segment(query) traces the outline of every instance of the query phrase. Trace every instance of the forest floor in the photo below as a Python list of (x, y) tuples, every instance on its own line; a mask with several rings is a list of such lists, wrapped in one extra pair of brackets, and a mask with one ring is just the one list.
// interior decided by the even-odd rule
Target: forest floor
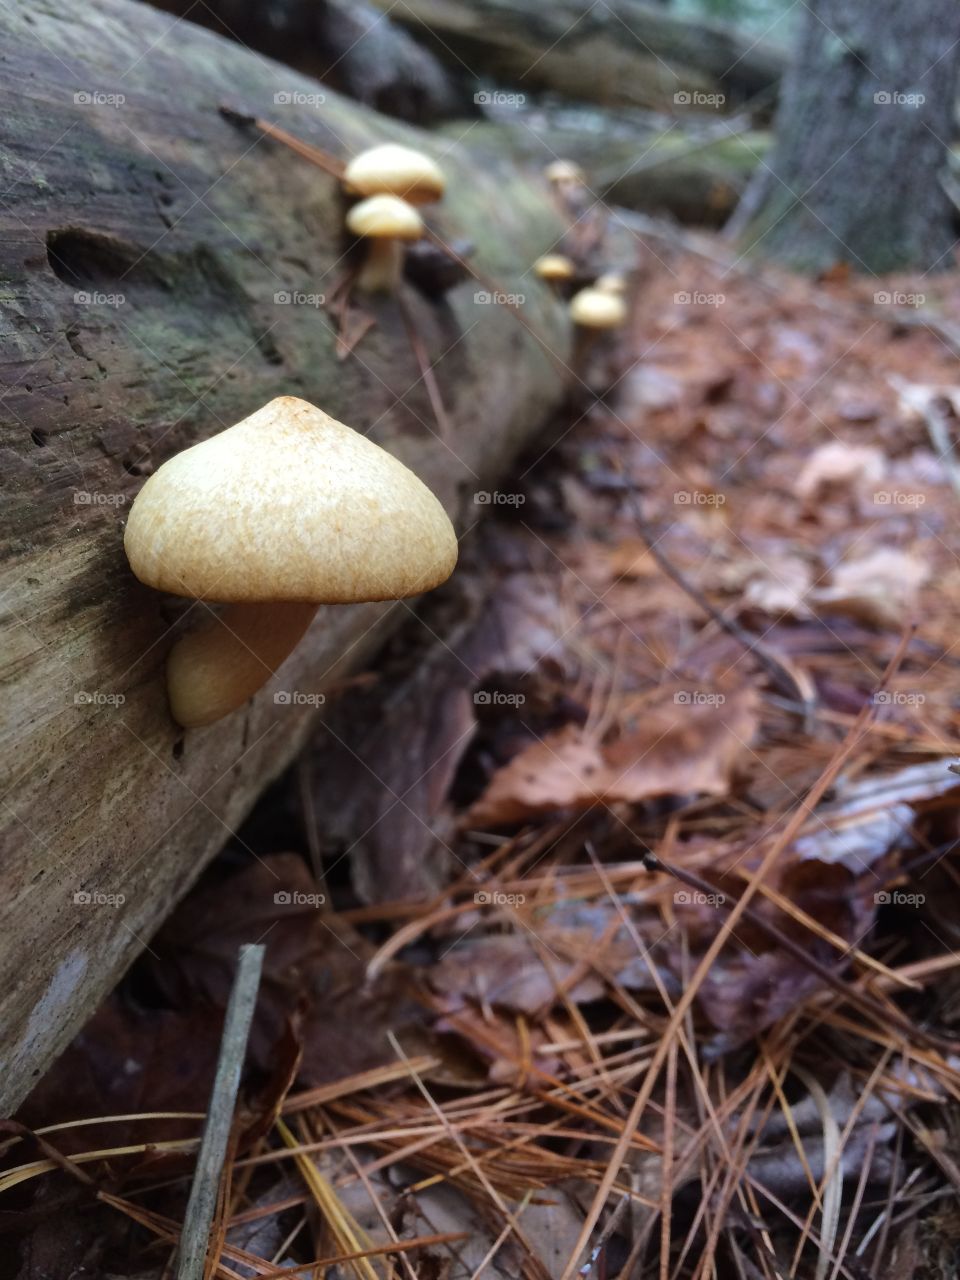
[(9, 1136), (0, 1179), (0, 1219), (18, 1280), (64, 1275), (169, 1276), (239, 943), (266, 941), (267, 954), (243, 1097), (216, 1222), (217, 1276), (475, 1277), (932, 1277), (955, 1274), (960, 1248), (960, 940), (956, 757), (960, 752), (960, 563), (956, 536), (960, 470), (948, 448), (960, 413), (960, 282), (956, 274), (919, 280), (807, 282), (724, 266), (722, 249), (650, 240), (638, 269), (631, 331), (601, 361), (612, 389), (599, 401), (578, 397), (546, 442), (486, 504), (490, 516), (468, 542), (461, 580), (427, 603), (373, 672), (342, 689), (305, 759), (270, 792), (24, 1107), (19, 1120), (44, 1136)]

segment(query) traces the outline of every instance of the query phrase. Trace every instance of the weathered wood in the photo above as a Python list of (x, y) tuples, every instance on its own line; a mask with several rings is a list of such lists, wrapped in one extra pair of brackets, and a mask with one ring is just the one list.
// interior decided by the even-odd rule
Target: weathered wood
[(569, 339), (562, 308), (527, 272), (528, 265), (563, 229), (545, 188), (512, 167), (430, 139), (329, 93), (317, 106), (317, 84), (207, 32), (127, 0), (100, 0), (60, 10), (15, 0), (0, 11), (3, 48), (0, 227), (0, 432), (4, 501), (0, 504), (3, 800), (0, 822), (0, 1112), (9, 1111), (86, 1017), (249, 808), (256, 795), (289, 761), (318, 717), (316, 694), (373, 654), (391, 624), (413, 613), (408, 605), (324, 609), (291, 660), (246, 708), (211, 728), (182, 734), (168, 716), (163, 676), (165, 655), (188, 610), (139, 585), (129, 571), (122, 549), (123, 514), (146, 474), (170, 455), (283, 393), (303, 396), (390, 448), (431, 485), (462, 529), (476, 520), (475, 489), (488, 488), (558, 400), (562, 386), (554, 368), (509, 309), (475, 301), (476, 284), (465, 282), (438, 301), (404, 285), (404, 298), (432, 364), (450, 428), (443, 440), (396, 301), (370, 303), (376, 321), (347, 360), (337, 361), (333, 318), (309, 295), (328, 294), (344, 268), (343, 208), (335, 181), (283, 148), (224, 120), (216, 106), (232, 98), (342, 157), (381, 138), (412, 139), (437, 153), (451, 180), (448, 198), (431, 218), (442, 237), (476, 242), (476, 263), (508, 292), (526, 295), (521, 314), (562, 358)]
[[(787, 63), (784, 50), (764, 39), (754, 40), (721, 23), (693, 21), (636, 0), (606, 0), (601, 5), (580, 0), (559, 0), (547, 5), (518, 0), (377, 0), (376, 4), (450, 66), (494, 82), (505, 90), (527, 93), (556, 92), (567, 98), (610, 106), (632, 106), (688, 112), (709, 105), (728, 109), (760, 95), (772, 95)], [(698, 95), (721, 96), (723, 101), (706, 104)]]

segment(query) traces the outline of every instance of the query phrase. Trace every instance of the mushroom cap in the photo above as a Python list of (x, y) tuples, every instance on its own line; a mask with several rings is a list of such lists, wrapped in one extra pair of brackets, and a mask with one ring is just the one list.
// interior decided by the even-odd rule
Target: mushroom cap
[(626, 293), (626, 280), (623, 274), (616, 271), (604, 273), (595, 280), (593, 288), (601, 292), (622, 295)]
[(602, 329), (610, 329), (620, 327), (626, 320), (627, 312), (623, 299), (614, 293), (600, 291), (595, 288), (587, 288), (576, 294), (570, 303), (570, 315), (575, 323), (585, 328)]
[(424, 226), (421, 216), (413, 206), (397, 196), (385, 194), (378, 194), (367, 198), (352, 207), (347, 213), (346, 222), (348, 229), (357, 236), (368, 238), (387, 238), (413, 240), (421, 238)]
[(428, 155), (398, 144), (388, 143), (374, 147), (359, 154), (347, 164), (343, 178), (344, 186), (350, 193), (363, 196), (378, 194), (389, 194), (401, 197), (414, 204), (428, 203), (441, 199), (445, 190), (445, 177), (437, 165)]
[(457, 559), (457, 536), (439, 500), (405, 465), (370, 440), (301, 399), (281, 396), (235, 425), (169, 459), (148, 479), (130, 509), (123, 545), (134, 573), (146, 585), (181, 596), (229, 603), (283, 601), (338, 603), (398, 599), (434, 588), (451, 574)]
[(564, 159), (558, 159), (546, 166), (544, 173), (550, 183), (572, 183), (581, 184), (585, 183), (585, 175), (583, 170), (577, 163)]
[(561, 254), (546, 254), (537, 259), (534, 264), (534, 271), (541, 278), (547, 280), (569, 280), (574, 276), (575, 268), (571, 259)]

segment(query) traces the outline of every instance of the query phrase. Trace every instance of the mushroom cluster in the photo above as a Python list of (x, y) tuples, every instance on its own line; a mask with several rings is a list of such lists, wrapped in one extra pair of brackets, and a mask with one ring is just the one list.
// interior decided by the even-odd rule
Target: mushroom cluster
[(347, 211), (346, 226), (356, 237), (369, 242), (366, 258), (357, 280), (357, 287), (365, 293), (394, 292), (402, 275), (403, 259), (402, 242), (420, 239), (425, 227), (417, 206), (441, 200), (445, 190), (445, 180), (441, 170), (430, 157), (413, 149), (396, 144), (383, 144), (360, 153), (346, 167), (342, 183), (348, 195), (363, 197)]
[(281, 396), (235, 425), (169, 459), (147, 480), (131, 507), (123, 543), (133, 572), (147, 586), (197, 601), (225, 603), (230, 607), (174, 644), (167, 663), (168, 691), (173, 718), (185, 728), (211, 724), (240, 706), (260, 688), (299, 642), (321, 604), (396, 600), (430, 590), (446, 580), (457, 562), (457, 536), (439, 500), (406, 466), (370, 440), (303, 400)]

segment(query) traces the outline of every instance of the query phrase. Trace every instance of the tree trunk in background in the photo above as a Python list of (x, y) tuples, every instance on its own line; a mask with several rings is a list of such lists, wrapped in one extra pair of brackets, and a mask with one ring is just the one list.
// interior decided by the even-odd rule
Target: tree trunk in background
[(782, 87), (776, 125), (777, 142), (772, 159), (758, 173), (744, 200), (757, 205), (741, 238), (742, 246), (803, 271), (818, 272), (845, 262), (857, 270), (876, 274), (903, 269), (946, 269), (953, 264), (953, 208), (939, 182), (952, 134), (960, 39), (960, 7), (955, 0), (809, 0), (795, 58)]

